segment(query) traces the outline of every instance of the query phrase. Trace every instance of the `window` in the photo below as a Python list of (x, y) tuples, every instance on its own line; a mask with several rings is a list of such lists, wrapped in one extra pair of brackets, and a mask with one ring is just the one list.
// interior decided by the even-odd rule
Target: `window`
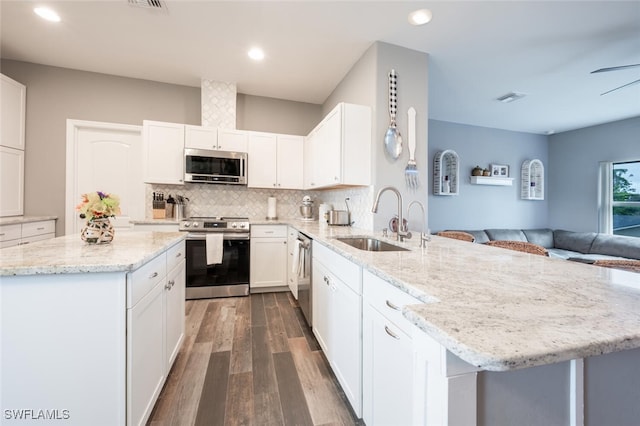
[(611, 200), (611, 217), (612, 233), (618, 235), (624, 235), (640, 237), (640, 161), (635, 161), (631, 162), (612, 163)]

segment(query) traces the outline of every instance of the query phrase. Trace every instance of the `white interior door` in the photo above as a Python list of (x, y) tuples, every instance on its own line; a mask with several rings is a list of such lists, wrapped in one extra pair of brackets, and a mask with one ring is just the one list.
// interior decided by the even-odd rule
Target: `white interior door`
[(144, 219), (144, 208), (145, 188), (143, 180), (142, 126), (72, 120), (67, 120), (67, 146), (66, 225), (65, 234), (79, 233), (86, 221), (80, 218), (74, 207), (81, 202), (80, 195), (88, 192), (99, 191), (117, 194), (120, 198), (121, 215), (111, 219), (116, 229), (129, 229), (131, 220)]

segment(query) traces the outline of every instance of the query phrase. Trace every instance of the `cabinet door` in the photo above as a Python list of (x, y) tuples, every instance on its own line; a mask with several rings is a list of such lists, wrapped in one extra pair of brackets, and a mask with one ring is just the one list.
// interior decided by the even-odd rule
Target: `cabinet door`
[(259, 188), (275, 188), (277, 185), (276, 164), (277, 138), (275, 134), (261, 133), (252, 133), (249, 135), (248, 154), (248, 187)]
[(252, 238), (250, 248), (250, 287), (256, 288), (265, 287), (287, 286), (287, 276), (286, 272), (287, 258), (287, 241), (286, 237), (278, 237), (276, 238)]
[[(413, 347), (410, 337), (368, 304), (364, 303), (363, 314), (363, 419), (367, 425), (371, 425), (414, 424), (412, 413), (413, 405), (412, 401), (413, 371)], [(389, 368), (389, 360), (393, 360), (393, 368)]]
[(214, 150), (218, 149), (218, 135), (217, 128), (212, 128), (199, 126), (185, 125), (185, 148), (197, 149)]
[(329, 273), (321, 263), (314, 259), (312, 262), (312, 310), (313, 314), (312, 321), (312, 329), (315, 336), (327, 359), (331, 359), (332, 355), (332, 347), (329, 343), (330, 339), (330, 321), (332, 316), (331, 295), (331, 291), (329, 277)]
[(164, 355), (163, 303), (164, 281), (160, 281), (156, 286), (131, 308), (127, 310), (127, 425), (138, 425), (145, 424), (154, 406), (155, 401), (161, 390), (164, 379), (165, 370)]
[(316, 186), (316, 161), (315, 157), (316, 146), (318, 143), (318, 134), (317, 130), (314, 130), (305, 138), (303, 150), (303, 189), (314, 189)]
[(143, 121), (143, 128), (144, 181), (148, 183), (171, 184), (183, 184), (184, 174), (184, 125), (180, 124), (148, 121)]
[(276, 160), (277, 168), (277, 184), (278, 188), (287, 189), (303, 189), (303, 137), (291, 135), (277, 135), (277, 156)]
[(0, 94), (1, 98), (0, 111), (0, 141), (0, 145), (20, 150), (25, 150), (25, 127), (26, 87), (22, 84), (4, 75), (0, 74)]
[(318, 161), (316, 167), (319, 173), (317, 178), (319, 186), (329, 186), (341, 183), (341, 174), (342, 154), (341, 150), (342, 142), (342, 119), (341, 108), (335, 108), (326, 119), (322, 127), (322, 136), (323, 144), (316, 157)]
[[(343, 282), (331, 274), (330, 279), (331, 296), (330, 339), (328, 343), (331, 349), (331, 357), (330, 362), (333, 368), (334, 372), (354, 410), (359, 418), (362, 414), (362, 389), (361, 380), (362, 376), (361, 335), (361, 298)], [(387, 362), (392, 359), (387, 357)]]
[(288, 227), (287, 248), (287, 282), (290, 290), (296, 300), (298, 299), (298, 277), (294, 270), (294, 266), (293, 262), (294, 258), (294, 250), (298, 250), (297, 242), (297, 238), (298, 232), (292, 227)]
[(248, 134), (246, 131), (229, 129), (218, 129), (218, 149), (224, 151), (247, 152), (248, 146)]
[(185, 329), (185, 261), (183, 260), (169, 272), (164, 289), (166, 350), (165, 355), (165, 368), (168, 373), (178, 353), (184, 337)]
[(0, 146), (0, 217), (23, 215), (24, 176), (24, 151)]

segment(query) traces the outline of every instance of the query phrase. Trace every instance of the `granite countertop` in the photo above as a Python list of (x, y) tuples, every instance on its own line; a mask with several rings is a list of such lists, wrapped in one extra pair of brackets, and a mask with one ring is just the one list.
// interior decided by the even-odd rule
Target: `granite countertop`
[(0, 218), (0, 225), (4, 225), (19, 224), (35, 222), (39, 221), (52, 220), (57, 220), (57, 216), (13, 216), (11, 217), (6, 217)]
[(132, 220), (129, 222), (132, 224), (136, 224), (169, 225), (179, 225), (180, 221), (177, 220), (172, 218), (168, 219), (154, 219), (148, 218), (150, 219)]
[[(419, 247), (417, 238), (400, 243), (369, 231), (346, 227), (335, 227), (293, 220), (286, 222), (324, 245), (425, 303), (405, 307), (404, 314), (410, 321), (463, 360), (484, 370), (503, 371), (537, 366), (640, 347), (640, 274), (534, 255), (434, 236), (424, 249)], [(372, 236), (411, 249), (398, 252), (366, 252), (351, 247), (334, 239), (341, 235), (361, 235)]]
[(75, 234), (2, 249), (0, 260), (0, 276), (102, 272), (133, 271), (173, 245), (185, 239), (186, 234), (179, 232), (123, 232), (116, 235), (112, 243), (96, 245), (86, 244)]

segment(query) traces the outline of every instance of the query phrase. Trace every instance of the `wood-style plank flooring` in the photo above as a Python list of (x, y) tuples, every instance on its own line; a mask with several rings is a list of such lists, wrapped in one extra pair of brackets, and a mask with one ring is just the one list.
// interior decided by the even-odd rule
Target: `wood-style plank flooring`
[(362, 424), (355, 417), (317, 342), (305, 321), (297, 302), (289, 292), (253, 294), (248, 297), (194, 300), (186, 302), (186, 333), (185, 340), (149, 420), (148, 425), (353, 425)]

